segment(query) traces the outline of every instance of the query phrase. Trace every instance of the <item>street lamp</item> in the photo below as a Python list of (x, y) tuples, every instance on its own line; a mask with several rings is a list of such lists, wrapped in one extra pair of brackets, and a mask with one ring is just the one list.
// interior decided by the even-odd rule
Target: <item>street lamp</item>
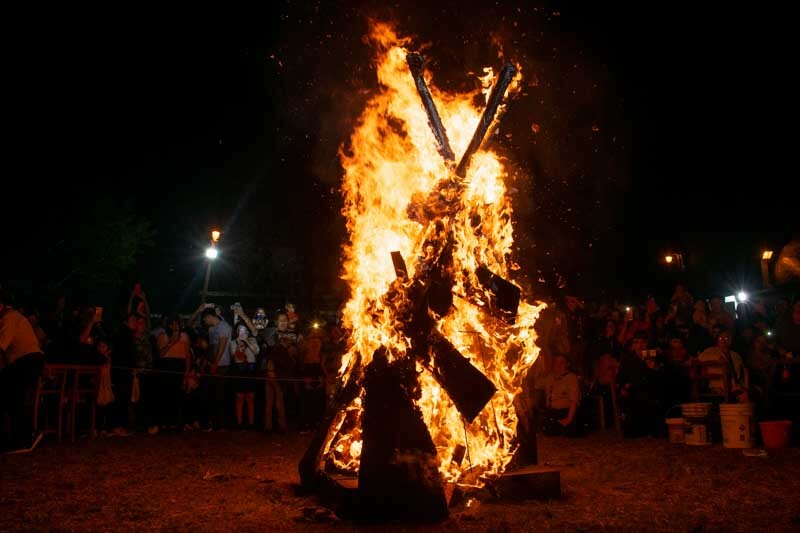
[(761, 258), (761, 265), (762, 285), (764, 289), (770, 287), (769, 270), (769, 262), (773, 255), (773, 250), (763, 250)]
[(761, 283), (762, 287), (766, 289), (770, 286), (769, 277), (769, 260), (772, 259), (772, 250), (763, 250), (761, 253)]
[(739, 303), (743, 303), (747, 301), (748, 300), (748, 296), (746, 292), (742, 291), (739, 291), (737, 295), (737, 299)]
[(219, 230), (212, 230), (211, 235), (211, 244), (205, 251), (205, 256), (207, 259), (207, 264), (202, 294), (201, 297), (201, 303), (206, 303), (212, 263), (218, 257), (219, 253), (216, 245), (219, 240), (221, 233)]
[(671, 252), (664, 255), (664, 260), (667, 265), (671, 267), (673, 264), (677, 264), (678, 268), (683, 271), (685, 267), (682, 254), (677, 252)]

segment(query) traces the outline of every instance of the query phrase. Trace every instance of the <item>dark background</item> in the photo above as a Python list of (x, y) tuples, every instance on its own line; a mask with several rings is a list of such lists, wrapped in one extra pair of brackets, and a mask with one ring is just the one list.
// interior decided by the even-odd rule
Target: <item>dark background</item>
[[(503, 4), (442, 1), (430, 3), (277, 3), (258, 10), (215, 9), (172, 12), (135, 5), (99, 10), (27, 13), (14, 18), (9, 131), (15, 140), (4, 180), (5, 239), (0, 278), (26, 297), (64, 292), (92, 300), (124, 301), (133, 279), (142, 279), (154, 307), (167, 312), (196, 306), (204, 272), (203, 252), (212, 226), (222, 228), (221, 259), (215, 264), (210, 289), (264, 294), (263, 305), (276, 306), (289, 297), (305, 307), (331, 305), (345, 296), (338, 278), (340, 245), (346, 237), (340, 210), (338, 149), (376, 83), (369, 49), (363, 40), (370, 17), (392, 21), (424, 51), (438, 84), (450, 89), (471, 90), (483, 66), (501, 67), (497, 42), (507, 57), (521, 64), (527, 85), (512, 103), (491, 143), (511, 161), (519, 258), (537, 291), (562, 273), (570, 289), (584, 296), (637, 296), (653, 290), (662, 295), (676, 279), (686, 279), (695, 293), (725, 292), (759, 286), (758, 259), (764, 245), (778, 250), (798, 229), (792, 172), (783, 167), (783, 153), (792, 151), (783, 126), (792, 124), (786, 112), (789, 36), (778, 13), (677, 3), (525, 2)], [(668, 249), (685, 253), (687, 272), (669, 271), (661, 259)], [(92, 269), (108, 256), (126, 256), (99, 274)], [(117, 229), (149, 221), (149, 227), (132, 235)], [(77, 258), (101, 257), (82, 268), (74, 268)]]

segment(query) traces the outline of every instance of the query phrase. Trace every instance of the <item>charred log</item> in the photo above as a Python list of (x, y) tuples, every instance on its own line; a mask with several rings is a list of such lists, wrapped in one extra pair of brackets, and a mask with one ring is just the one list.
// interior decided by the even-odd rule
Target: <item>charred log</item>
[(391, 256), (395, 272), (398, 279), (404, 280), (408, 278), (408, 274), (406, 264), (402, 256), (402, 254), (398, 251), (391, 252)]
[(438, 469), (437, 452), (419, 409), (413, 401), (417, 393), (415, 364), (411, 358), (403, 358), (390, 363), (385, 357), (377, 356), (366, 369), (364, 381), (365, 394), (362, 427), (363, 446), (361, 454), (358, 486), (362, 520), (384, 520), (400, 518), (407, 520), (440, 520), (448, 515), (443, 480)]
[(516, 74), (517, 70), (515, 66), (510, 64), (506, 64), (501, 71), (497, 81), (493, 87), (477, 128), (471, 140), (456, 169), (456, 175), (462, 179), (466, 178), (466, 173), (473, 155), (480, 147), (493, 121), (507, 90)]
[(497, 390), (496, 386), (446, 339), (437, 333), (430, 334), (429, 343), (431, 354), (431, 371), (436, 379), (446, 391), (460, 413), (467, 422), (471, 422), (483, 409)]
[(406, 290), (406, 299), (402, 301), (406, 313), (400, 313), (400, 327), (411, 340), (411, 353), (420, 363), (431, 371), (433, 376), (442, 387), (454, 403), (459, 412), (470, 423), (489, 401), (497, 389), (494, 384), (446, 339), (437, 331), (429, 310), (445, 315), (452, 303), (452, 282), (447, 282), (437, 269), (437, 274), (424, 285), (420, 282), (414, 282)]
[(436, 140), (438, 151), (445, 161), (451, 164), (455, 162), (455, 156), (450, 146), (448, 138), (437, 109), (428, 88), (423, 75), (424, 58), (418, 53), (409, 53), (406, 58), (410, 70), (422, 103), (428, 117), (430, 127)]
[(480, 266), (476, 271), (476, 276), (483, 287), (490, 292), (491, 297), (489, 303), (489, 312), (494, 315), (500, 317), (510, 324), (515, 322), (521, 297), (521, 289), (512, 283), (493, 273), (489, 269), (484, 266)]
[(334, 437), (346, 414), (345, 408), (358, 397), (361, 391), (361, 386), (359, 382), (361, 375), (359, 371), (360, 359), (356, 363), (348, 381), (337, 391), (333, 399), (328, 405), (312, 440), (298, 466), (301, 484), (308, 489), (314, 486), (319, 482), (319, 476), (323, 469), (325, 447)]

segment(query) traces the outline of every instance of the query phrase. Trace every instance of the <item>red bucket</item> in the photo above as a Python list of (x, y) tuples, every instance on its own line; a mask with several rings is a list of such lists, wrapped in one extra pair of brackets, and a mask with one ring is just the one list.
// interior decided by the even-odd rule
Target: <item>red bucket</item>
[(791, 433), (791, 421), (787, 420), (780, 420), (782, 421), (760, 422), (759, 424), (764, 445), (765, 448), (784, 448), (788, 446)]

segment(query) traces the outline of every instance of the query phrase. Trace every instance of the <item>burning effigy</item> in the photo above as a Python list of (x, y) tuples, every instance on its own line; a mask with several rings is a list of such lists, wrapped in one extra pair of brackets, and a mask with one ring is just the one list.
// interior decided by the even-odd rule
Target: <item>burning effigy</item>
[(379, 91), (368, 100), (346, 147), (339, 150), (344, 172), (342, 188), (349, 240), (345, 246), (342, 276), (350, 287), (350, 298), (344, 309), (344, 322), (351, 336), (339, 373), (340, 383), (319, 429), (300, 464), (301, 482), (310, 488), (333, 474), (358, 477), (359, 504), (369, 513), (386, 517), (435, 518), (447, 514), (447, 502), (453, 487), (479, 488), (505, 471), (518, 447), (515, 399), (539, 351), (533, 326), (544, 305), (526, 302), (515, 279), (522, 275), (513, 258), (512, 204), (504, 182), (507, 175), (502, 158), (485, 143), (503, 112), (505, 99), (519, 89), (522, 74), (518, 66), (508, 63), (497, 73), (487, 67), (476, 92), (457, 95), (437, 89), (421, 55), (409, 50), (410, 39), (399, 37), (388, 24), (373, 23), (368, 41), (375, 47)]

